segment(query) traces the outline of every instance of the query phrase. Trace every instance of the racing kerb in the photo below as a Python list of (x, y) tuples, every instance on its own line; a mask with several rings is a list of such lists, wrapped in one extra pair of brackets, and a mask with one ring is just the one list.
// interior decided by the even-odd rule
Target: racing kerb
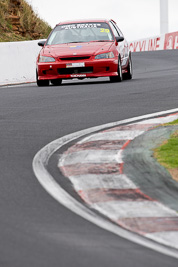
[[(102, 202), (106, 208), (108, 203), (116, 205), (112, 200), (114, 195), (121, 205), (128, 204), (130, 198), (136, 197), (133, 204), (146, 204), (147, 208), (151, 205), (154, 209), (154, 214), (151, 218), (153, 225), (155, 220), (163, 220), (164, 227), (168, 226), (169, 222), (167, 219), (171, 219), (171, 229), (162, 228), (162, 238), (168, 230), (175, 234), (178, 230), (174, 229), (174, 221), (178, 218), (174, 211), (170, 209), (141, 192), (135, 184), (123, 174), (122, 153), (115, 149), (115, 156), (113, 149), (116, 145), (112, 137), (110, 141), (109, 139), (107, 145), (102, 138), (103, 134), (105, 139), (113, 136), (114, 130), (114, 139), (119, 137), (118, 144), (122, 152), (127, 149), (128, 141), (127, 139), (132, 140), (136, 137), (143, 134), (152, 126), (174, 120), (178, 116), (178, 109), (161, 112), (108, 124), (97, 126), (67, 135), (54, 141), (47, 145), (38, 152), (34, 158), (33, 163), (33, 170), (39, 182), (50, 195), (60, 203), (77, 214), (102, 228), (122, 237), (170, 256), (178, 258), (176, 244), (174, 244), (171, 249), (169, 246), (164, 246), (166, 239), (166, 235), (159, 245), (159, 238), (157, 235), (157, 228), (150, 229), (148, 232), (155, 230), (153, 234), (142, 232), (144, 229), (140, 229), (142, 233), (138, 235), (119, 226), (123, 223), (129, 224), (123, 213), (119, 214), (119, 222), (116, 217), (116, 224), (114, 224), (104, 218), (99, 216), (91, 210), (79, 202), (65, 191), (55, 180), (47, 170), (46, 167), (51, 156), (58, 150), (65, 145), (77, 139), (80, 141), (73, 146), (68, 151), (59, 157), (59, 167), (66, 176), (70, 178), (76, 190), (80, 195), (90, 205), (95, 205), (95, 210), (98, 207), (101, 214)], [(78, 164), (77, 161), (81, 162), (81, 167), (89, 163), (85, 161), (90, 161), (90, 165), (95, 164), (93, 171), (89, 174), (91, 179), (82, 179), (88, 174), (80, 173), (74, 173), (73, 167), (78, 171), (74, 166)], [(112, 165), (117, 164), (116, 173), (111, 181), (108, 180), (110, 173), (96, 174), (97, 170), (105, 171), (107, 164)], [(88, 150), (89, 146), (95, 149), (95, 153), (86, 157), (82, 157), (82, 161), (77, 157), (73, 157), (73, 154), (84, 153)], [(103, 191), (101, 203), (97, 201), (97, 194), (91, 192), (99, 189), (97, 185), (102, 185)], [(103, 156), (101, 161), (96, 164), (95, 158), (96, 159), (98, 153)], [(157, 119), (150, 119), (158, 116), (162, 116), (170, 113), (172, 116), (161, 117)], [(129, 199), (125, 198), (123, 190), (130, 191), (128, 195)], [(107, 170), (112, 172), (115, 171), (115, 167), (111, 166)], [(145, 211), (142, 217), (151, 217)], [(104, 195), (109, 189), (109, 193), (106, 200)], [(93, 178), (98, 178), (97, 182), (93, 184)], [(105, 169), (96, 166), (102, 164)], [(87, 171), (80, 167), (80, 172)], [(122, 194), (120, 196), (118, 200), (118, 192)], [(100, 152), (101, 146), (104, 154)], [(111, 195), (110, 191), (112, 186), (113, 190)], [(129, 216), (132, 221), (134, 216)], [(68, 173), (72, 170), (72, 176)], [(99, 147), (95, 146), (97, 141)], [(108, 158), (108, 152), (111, 153)], [(120, 180), (117, 179), (119, 174)], [(112, 215), (116, 215), (113, 211)], [(174, 238), (176, 243), (177, 238)], [(73, 164), (71, 165), (71, 159)], [(176, 112), (177, 114), (172, 114)], [(78, 182), (78, 177), (80, 181)]]
[[(174, 120), (178, 118), (178, 112), (167, 116), (144, 120), (140, 122), (118, 126), (90, 135), (80, 140), (65, 151), (60, 157), (58, 166), (65, 177), (69, 179), (78, 195), (94, 210), (98, 211), (115, 223), (128, 230), (144, 236), (166, 246), (178, 249), (178, 215), (177, 210), (172, 209), (157, 200), (142, 192), (141, 188), (130, 179), (130, 172), (129, 176), (124, 173), (123, 168), (125, 164), (123, 153), (129, 144), (134, 141), (137, 137), (142, 135), (160, 125)], [(154, 187), (150, 181), (149, 186)], [(144, 166), (139, 165), (141, 169)], [(133, 160), (130, 164), (134, 164)]]
[[(38, 40), (33, 41), (13, 42), (1, 43), (0, 44), (1, 57), (0, 64), (0, 74), (1, 72), (0, 86), (4, 85), (13, 84), (26, 83), (31, 82), (35, 82), (36, 78), (36, 59), (39, 52), (41, 48), (37, 44), (40, 41)], [(131, 52), (154, 51), (161, 50), (174, 49), (178, 49), (178, 32), (174, 32), (172, 33), (168, 33), (164, 35), (143, 39), (138, 40), (130, 42), (129, 45)]]

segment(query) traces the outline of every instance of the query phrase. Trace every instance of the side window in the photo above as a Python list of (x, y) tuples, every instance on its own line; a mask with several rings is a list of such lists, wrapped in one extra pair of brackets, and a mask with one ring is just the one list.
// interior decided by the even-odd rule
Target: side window
[(111, 28), (113, 32), (115, 37), (119, 37), (120, 36), (117, 30), (113, 24), (111, 23), (113, 22), (109, 22)]
[(118, 27), (119, 26), (115, 25), (116, 28), (119, 33), (120, 36), (124, 37), (123, 33), (121, 31)]

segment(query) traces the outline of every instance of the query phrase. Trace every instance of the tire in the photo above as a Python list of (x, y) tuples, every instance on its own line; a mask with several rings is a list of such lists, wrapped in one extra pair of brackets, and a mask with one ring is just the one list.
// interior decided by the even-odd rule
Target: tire
[(110, 78), (110, 82), (121, 82), (123, 79), (122, 71), (121, 60), (119, 56), (118, 65), (118, 70), (117, 71), (118, 75), (116, 76), (111, 76)]
[(133, 75), (132, 61), (131, 57), (131, 53), (130, 52), (129, 59), (127, 70), (127, 71), (128, 72), (123, 74), (123, 78), (124, 80), (128, 80), (132, 79)]
[(54, 79), (56, 80), (51, 80), (51, 83), (55, 86), (57, 86), (61, 85), (62, 81), (62, 79)]
[(36, 82), (39, 87), (49, 86), (49, 80), (38, 80), (38, 74), (36, 70)]

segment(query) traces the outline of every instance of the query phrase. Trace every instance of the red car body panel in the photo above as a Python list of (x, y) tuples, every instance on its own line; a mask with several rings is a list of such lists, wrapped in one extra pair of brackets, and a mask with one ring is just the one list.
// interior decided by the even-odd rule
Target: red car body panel
[[(126, 40), (119, 43), (115, 39), (111, 41), (91, 41), (87, 42), (65, 43), (52, 45), (48, 45), (48, 40), (42, 49), (37, 59), (37, 70), (38, 80), (49, 80), (62, 79), (85, 78), (108, 77), (117, 76), (118, 64), (118, 57), (120, 56), (122, 64), (122, 73), (127, 72), (127, 69), (129, 53), (128, 44)], [(102, 54), (112, 52), (114, 56), (112, 58), (102, 59), (95, 59), (96, 55)], [(55, 62), (39, 62), (39, 58), (42, 56), (55, 58)], [(105, 23), (109, 24), (109, 21), (105, 20), (89, 20), (83, 21), (82, 19), (82, 23)], [(81, 23), (81, 21), (68, 21), (68, 22), (57, 24), (59, 25), (69, 25), (74, 24)], [(112, 29), (109, 30), (113, 33)]]

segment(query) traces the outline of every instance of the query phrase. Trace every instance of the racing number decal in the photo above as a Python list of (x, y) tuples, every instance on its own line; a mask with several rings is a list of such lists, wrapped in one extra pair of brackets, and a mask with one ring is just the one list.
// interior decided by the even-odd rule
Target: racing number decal
[(111, 31), (108, 29), (101, 28), (100, 31), (102, 33), (109, 33)]

